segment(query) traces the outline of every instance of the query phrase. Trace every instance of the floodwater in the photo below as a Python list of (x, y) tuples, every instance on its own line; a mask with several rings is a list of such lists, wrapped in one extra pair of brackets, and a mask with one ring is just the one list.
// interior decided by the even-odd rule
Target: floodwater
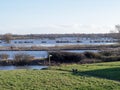
[(67, 52), (78, 53), (91, 52), (99, 52), (99, 50), (63, 50), (63, 52)]
[(105, 45), (112, 44), (116, 44), (116, 42), (117, 40), (111, 38), (107, 38), (93, 39), (87, 39), (85, 38), (77, 40), (77, 38), (62, 38), (51, 40), (47, 38), (48, 39), (23, 39), (15, 40), (11, 40), (11, 43), (8, 44), (4, 42), (0, 41), (0, 46), (9, 46), (24, 47), (39, 46), (47, 46), (45, 47), (50, 46), (57, 46), (72, 45)]
[(14, 70), (25, 69), (29, 70), (30, 69), (34, 69), (41, 70), (43, 68), (47, 68), (49, 66), (40, 66), (36, 65), (33, 65), (29, 66), (0, 66), (0, 70)]

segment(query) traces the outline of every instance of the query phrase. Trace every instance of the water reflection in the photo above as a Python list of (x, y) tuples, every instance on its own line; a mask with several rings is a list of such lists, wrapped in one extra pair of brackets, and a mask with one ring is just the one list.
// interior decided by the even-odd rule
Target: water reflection
[(30, 66), (0, 66), (0, 70), (12, 70), (25, 69), (29, 69), (27, 70), (31, 69), (35, 69), (40, 70), (43, 68), (47, 68), (49, 66), (40, 66), (36, 65), (32, 65)]
[(13, 59), (16, 54), (27, 54), (35, 57), (36, 58), (47, 58), (48, 54), (48, 52), (46, 51), (0, 51), (0, 54), (7, 54), (8, 55), (8, 59)]
[(90, 52), (94, 52), (95, 53), (100, 51), (98, 50), (63, 50), (63, 52), (67, 52), (78, 53)]

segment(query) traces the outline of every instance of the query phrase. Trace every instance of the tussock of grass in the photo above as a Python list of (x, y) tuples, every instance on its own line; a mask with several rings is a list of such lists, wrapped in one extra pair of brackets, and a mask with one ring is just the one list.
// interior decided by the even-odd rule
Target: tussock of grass
[[(120, 77), (119, 79), (120, 73), (120, 62), (114, 62), (110, 63), (106, 63), (92, 64), (76, 65), (78, 64), (66, 65), (62, 65), (58, 67), (56, 66), (52, 67), (48, 70), (20, 70), (4, 71), (0, 71), (0, 89), (3, 90), (59, 90), (57, 89), (62, 90), (120, 90), (120, 81), (119, 83)], [(71, 72), (72, 68), (78, 69), (78, 71), (77, 73), (73, 73)], [(116, 77), (115, 75), (116, 73)], [(108, 72), (110, 73), (107, 73)]]

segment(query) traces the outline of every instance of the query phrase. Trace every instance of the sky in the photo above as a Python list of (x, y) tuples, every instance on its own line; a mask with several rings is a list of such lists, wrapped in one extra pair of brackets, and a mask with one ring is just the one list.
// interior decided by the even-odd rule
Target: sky
[(114, 30), (115, 25), (120, 24), (120, 0), (0, 0), (0, 34), (10, 33), (17, 34), (40, 34), (59, 33), (104, 33), (108, 33), (112, 30)]

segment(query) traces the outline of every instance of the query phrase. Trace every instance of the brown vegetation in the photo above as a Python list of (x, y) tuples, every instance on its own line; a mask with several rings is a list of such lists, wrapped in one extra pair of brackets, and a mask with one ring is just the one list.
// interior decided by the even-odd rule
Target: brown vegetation
[(2, 37), (2, 40), (6, 42), (6, 43), (10, 43), (10, 42), (13, 38), (12, 39), (12, 34), (8, 33), (6, 35), (5, 33)]

